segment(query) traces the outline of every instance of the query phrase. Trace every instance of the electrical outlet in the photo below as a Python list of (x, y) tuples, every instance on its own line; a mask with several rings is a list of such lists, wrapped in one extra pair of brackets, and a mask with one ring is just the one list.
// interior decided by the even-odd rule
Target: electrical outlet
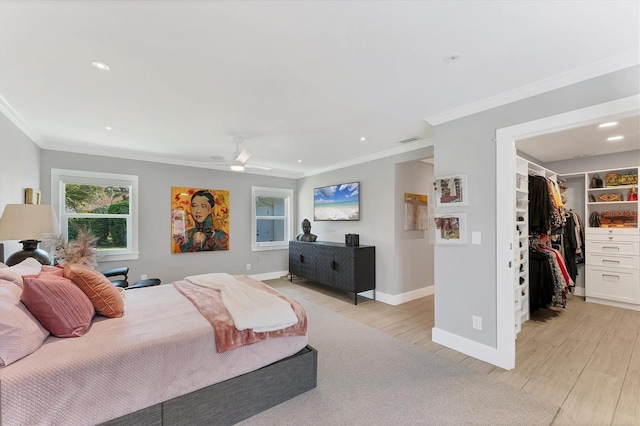
[(251, 264), (247, 264), (246, 267), (247, 271), (250, 271), (251, 269)]
[(474, 315), (473, 317), (472, 315), (472, 322), (473, 328), (478, 330), (482, 330), (482, 318)]
[(142, 274), (141, 276), (141, 280), (144, 280), (148, 278), (147, 274)]

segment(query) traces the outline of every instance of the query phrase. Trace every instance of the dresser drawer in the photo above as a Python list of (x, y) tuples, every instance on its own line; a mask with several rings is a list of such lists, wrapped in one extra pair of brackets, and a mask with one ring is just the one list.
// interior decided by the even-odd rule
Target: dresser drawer
[(591, 253), (586, 253), (586, 265), (598, 266), (610, 268), (640, 269), (640, 256), (618, 256), (601, 254)]
[(586, 277), (585, 292), (587, 297), (591, 297), (636, 304), (640, 303), (640, 278), (638, 270), (625, 270), (618, 268), (605, 268), (586, 265)]
[(590, 239), (598, 237), (597, 239), (602, 236), (622, 237), (626, 237), (635, 238), (634, 241), (639, 241), (640, 233), (638, 228), (588, 228), (586, 238)]
[(586, 240), (586, 250), (587, 256), (590, 254), (605, 254), (638, 256), (640, 254), (639, 243), (637, 242), (620, 242), (596, 241)]

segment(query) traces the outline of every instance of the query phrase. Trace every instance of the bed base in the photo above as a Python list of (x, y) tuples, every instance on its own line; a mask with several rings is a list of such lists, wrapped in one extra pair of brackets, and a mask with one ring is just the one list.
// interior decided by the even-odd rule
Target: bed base
[(109, 426), (140, 425), (148, 426), (155, 425), (232, 425), (292, 398), (316, 387), (317, 383), (317, 351), (309, 345), (296, 354), (254, 371), (207, 387), (104, 423)]

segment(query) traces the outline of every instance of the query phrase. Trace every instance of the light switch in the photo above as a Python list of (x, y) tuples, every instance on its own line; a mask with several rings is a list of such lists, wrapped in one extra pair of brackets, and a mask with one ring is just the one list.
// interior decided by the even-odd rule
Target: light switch
[(480, 245), (481, 243), (481, 232), (475, 231), (473, 232), (472, 233), (472, 244), (475, 244)]

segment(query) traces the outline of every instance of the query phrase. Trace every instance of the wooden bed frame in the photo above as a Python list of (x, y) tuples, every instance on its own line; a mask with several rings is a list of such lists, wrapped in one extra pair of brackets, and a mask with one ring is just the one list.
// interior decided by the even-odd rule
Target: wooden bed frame
[(105, 423), (103, 425), (115, 426), (136, 425), (229, 425), (237, 423), (316, 387), (317, 383), (317, 351), (308, 345), (296, 354), (249, 373), (215, 384), (194, 392), (166, 401)]

